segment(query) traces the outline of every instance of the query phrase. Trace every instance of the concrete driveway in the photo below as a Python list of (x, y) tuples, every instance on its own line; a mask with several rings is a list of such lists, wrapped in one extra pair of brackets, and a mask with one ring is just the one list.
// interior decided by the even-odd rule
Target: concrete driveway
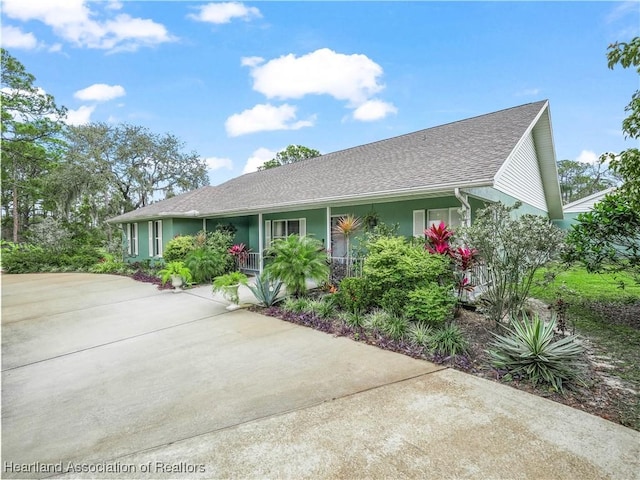
[(640, 478), (640, 434), (586, 413), (459, 372), (242, 310), (231, 312), (210, 295), (208, 286), (177, 294), (117, 276), (80, 274), (2, 275), (2, 478), (331, 478)]

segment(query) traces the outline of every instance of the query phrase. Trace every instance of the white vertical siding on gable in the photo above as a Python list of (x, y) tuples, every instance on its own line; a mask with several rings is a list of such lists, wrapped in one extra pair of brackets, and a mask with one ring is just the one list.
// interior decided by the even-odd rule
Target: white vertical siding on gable
[(496, 176), (494, 187), (498, 190), (546, 212), (548, 211), (540, 170), (533, 137), (530, 131), (512, 153)]

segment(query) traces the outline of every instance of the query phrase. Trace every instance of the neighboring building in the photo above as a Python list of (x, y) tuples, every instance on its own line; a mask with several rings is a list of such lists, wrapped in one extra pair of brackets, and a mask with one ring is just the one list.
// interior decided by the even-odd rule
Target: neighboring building
[(615, 191), (617, 187), (610, 187), (610, 188), (600, 191), (567, 204), (563, 208), (564, 220), (555, 222), (560, 227), (564, 229), (569, 229), (571, 225), (575, 224), (577, 222), (577, 218), (579, 214), (591, 211), (596, 203), (600, 202), (607, 195)]
[(123, 225), (127, 242), (127, 260), (132, 261), (162, 257), (163, 246), (174, 236), (214, 229), (218, 224), (233, 224), (237, 230), (235, 241), (245, 243), (251, 250), (255, 270), (261, 270), (263, 263), (261, 252), (275, 239), (294, 233), (312, 235), (323, 243), (336, 257), (344, 255), (342, 239), (331, 232), (338, 217), (351, 213), (362, 218), (373, 211), (382, 223), (399, 223), (399, 234), (422, 236), (425, 227), (441, 220), (452, 226), (472, 223), (477, 210), (490, 202), (500, 201), (506, 204), (522, 201), (520, 212), (544, 215), (555, 221), (563, 220), (562, 206), (548, 101), (540, 101), (324, 155), (317, 158), (243, 175), (216, 186), (207, 186), (110, 219), (110, 223)]

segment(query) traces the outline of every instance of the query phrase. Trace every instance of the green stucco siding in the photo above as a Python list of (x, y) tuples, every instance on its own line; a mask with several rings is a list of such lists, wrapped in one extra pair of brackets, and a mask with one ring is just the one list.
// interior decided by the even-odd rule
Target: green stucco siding
[[(172, 220), (172, 227), (170, 233), (172, 238), (179, 235), (193, 235), (203, 230), (203, 223), (202, 219), (188, 219), (176, 218)], [(164, 230), (164, 224), (163, 226), (163, 232)]]

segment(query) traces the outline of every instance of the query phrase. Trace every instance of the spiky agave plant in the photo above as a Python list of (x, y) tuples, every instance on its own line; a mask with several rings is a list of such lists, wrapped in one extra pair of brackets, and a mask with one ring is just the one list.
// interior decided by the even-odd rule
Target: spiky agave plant
[(487, 352), (494, 367), (507, 370), (512, 375), (521, 375), (535, 384), (543, 382), (549, 383), (555, 391), (562, 392), (564, 383), (571, 381), (583, 382), (579, 371), (583, 365), (582, 357), (584, 349), (577, 341), (577, 337), (573, 335), (554, 340), (554, 333), (556, 326), (556, 320), (554, 316), (550, 322), (545, 322), (536, 314), (531, 321), (524, 313), (522, 320), (512, 319), (512, 326), (507, 335), (494, 334), (495, 338)]

